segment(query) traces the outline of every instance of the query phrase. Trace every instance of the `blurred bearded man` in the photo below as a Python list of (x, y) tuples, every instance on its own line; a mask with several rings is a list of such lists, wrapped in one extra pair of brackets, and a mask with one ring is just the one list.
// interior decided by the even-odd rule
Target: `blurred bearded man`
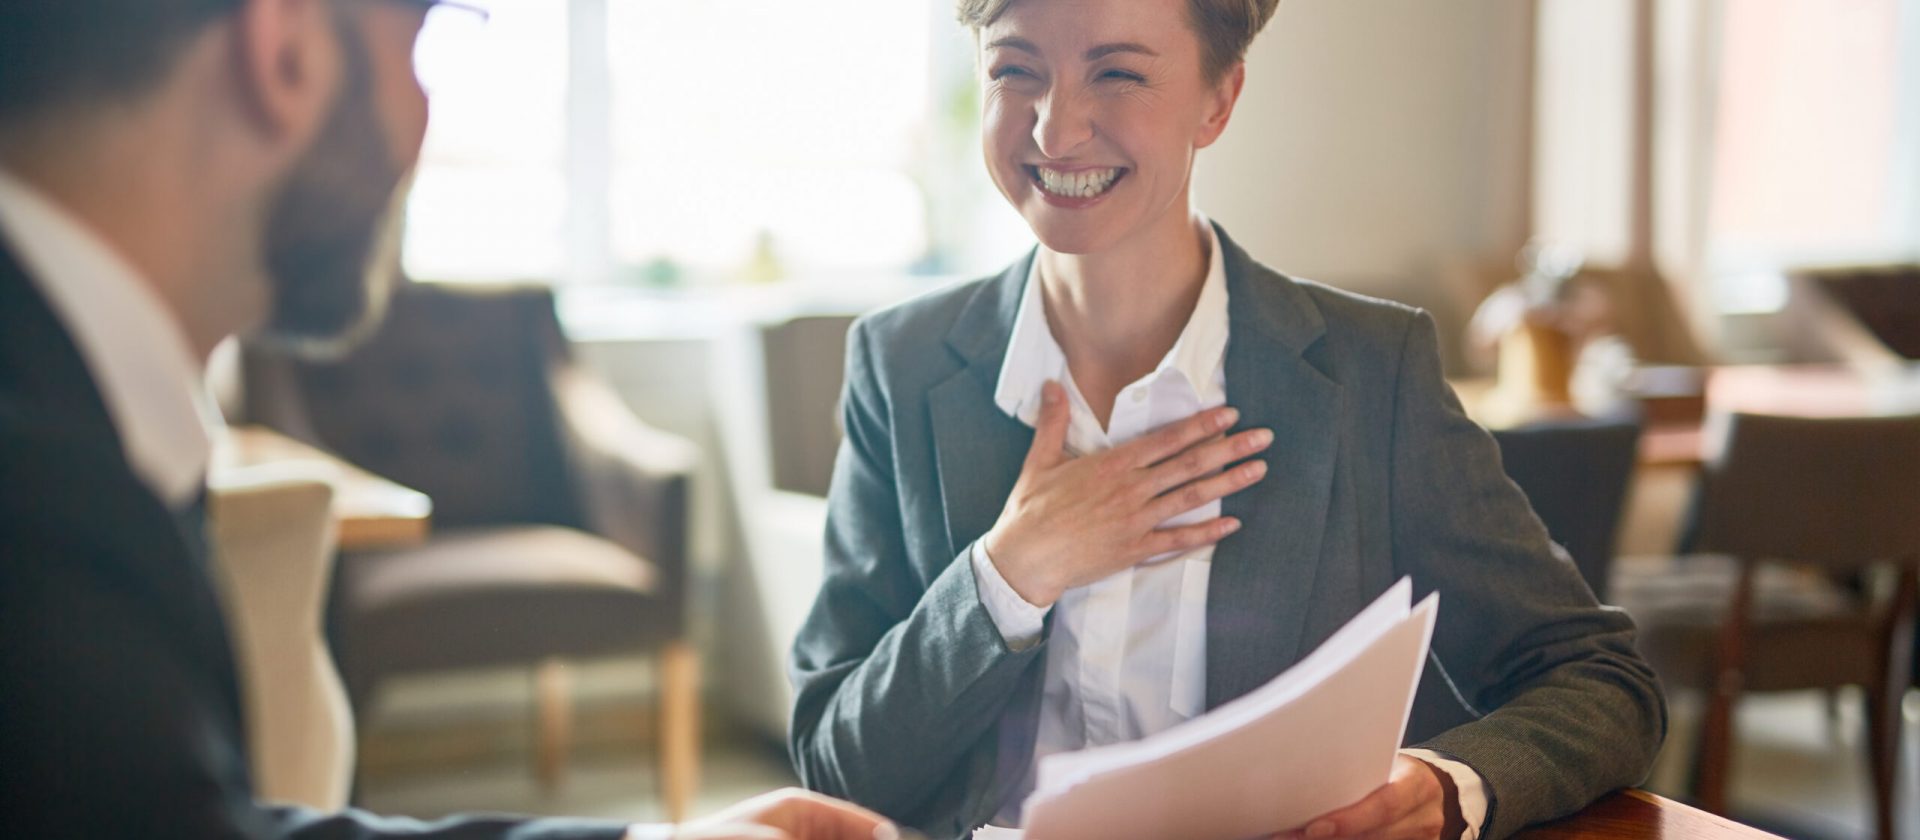
[(871, 813), (808, 793), (776, 793), (680, 829), (587, 821), (471, 817), (426, 824), (353, 812), (327, 814), (254, 802), (229, 643), (209, 572), (203, 513), (210, 424), (219, 422), (199, 383), (208, 353), (229, 335), (259, 332), (308, 348), (335, 345), (369, 322), (384, 296), (383, 270), (394, 265), (389, 210), (424, 136), (428, 104), (413, 75), (411, 50), (433, 0), (7, 0), (0, 4), (0, 834), (23, 837), (262, 838), (266, 837), (605, 838), (874, 838), (893, 829)]

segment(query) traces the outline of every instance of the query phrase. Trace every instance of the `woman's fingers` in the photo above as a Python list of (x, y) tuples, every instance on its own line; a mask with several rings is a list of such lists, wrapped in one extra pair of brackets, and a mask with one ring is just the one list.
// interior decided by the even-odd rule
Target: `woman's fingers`
[(849, 802), (817, 794), (811, 794), (803, 801), (797, 801), (793, 807), (804, 809), (806, 818), (799, 828), (790, 830), (796, 840), (877, 840), (900, 837), (899, 829), (881, 815)]
[(1239, 412), (1229, 406), (1198, 413), (1184, 420), (1176, 422), (1136, 440), (1117, 448), (1113, 451), (1137, 467), (1149, 467), (1178, 454), (1209, 438), (1226, 431), (1239, 419)]
[(1247, 462), (1213, 476), (1193, 481), (1162, 494), (1149, 504), (1143, 515), (1147, 522), (1160, 523), (1182, 514), (1202, 507), (1248, 487), (1264, 478), (1269, 468), (1265, 462), (1256, 460)]
[(1064, 387), (1056, 381), (1050, 380), (1043, 385), (1042, 404), (1035, 426), (1035, 435), (1026, 460), (1029, 469), (1044, 469), (1056, 466), (1066, 460), (1064, 449), (1070, 417), (1070, 412), (1065, 395)]
[(772, 827), (750, 823), (730, 823), (726, 824), (703, 825), (683, 828), (675, 832), (674, 837), (678, 840), (802, 840), (785, 831)]
[(884, 817), (853, 804), (800, 789), (786, 789), (765, 794), (738, 804), (714, 816), (685, 825), (678, 836), (689, 838), (778, 838), (785, 840), (874, 840), (887, 836), (897, 837), (898, 833)]
[(1273, 441), (1273, 433), (1266, 429), (1254, 429), (1191, 447), (1175, 456), (1164, 460), (1147, 471), (1145, 478), (1149, 490), (1156, 496), (1213, 473), (1233, 462), (1249, 457), (1267, 449)]
[(1240, 529), (1242, 523), (1234, 517), (1221, 517), (1191, 525), (1153, 530), (1140, 540), (1137, 560), (1169, 553), (1187, 551), (1216, 543)]
[(1436, 836), (1444, 820), (1442, 791), (1424, 762), (1402, 755), (1396, 757), (1390, 781), (1358, 802), (1315, 819), (1299, 833), (1306, 840), (1333, 840), (1337, 838), (1358, 838), (1372, 835), (1402, 837), (1411, 829), (1426, 837)]

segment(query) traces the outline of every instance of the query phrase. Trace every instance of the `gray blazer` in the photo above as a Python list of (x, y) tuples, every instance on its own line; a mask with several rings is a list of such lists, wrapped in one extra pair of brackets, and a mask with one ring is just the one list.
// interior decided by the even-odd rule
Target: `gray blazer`
[[(1263, 684), (1301, 658), (1401, 576), (1411, 575), (1418, 597), (1438, 588), (1443, 605), (1406, 739), (1463, 761), (1484, 777), (1491, 805), (1484, 834), (1491, 839), (1577, 810), (1606, 792), (1642, 781), (1665, 734), (1667, 709), (1653, 673), (1635, 650), (1633, 623), (1618, 609), (1601, 607), (1504, 473), (1492, 438), (1465, 416), (1440, 371), (1434, 322), (1422, 311), (1291, 279), (1257, 263), (1221, 232), (1231, 309), (1226, 365), (1228, 403), (1242, 411), (1242, 426), (1274, 429), (1268, 478), (1223, 503), (1245, 526), (1215, 549), (1208, 595), (1206, 702), (1212, 709)], [(860, 319), (851, 330), (842, 410), (846, 437), (838, 455), (829, 498), (825, 582), (794, 646), (790, 671), (797, 690), (790, 737), (791, 754), (807, 787), (853, 800), (936, 836), (960, 837), (989, 818), (1031, 759), (1045, 643), (1018, 653), (1007, 647), (977, 595), (967, 549), (993, 525), (1019, 474), (1033, 432), (998, 409), (992, 397), (1032, 256), (999, 276), (942, 290)]]

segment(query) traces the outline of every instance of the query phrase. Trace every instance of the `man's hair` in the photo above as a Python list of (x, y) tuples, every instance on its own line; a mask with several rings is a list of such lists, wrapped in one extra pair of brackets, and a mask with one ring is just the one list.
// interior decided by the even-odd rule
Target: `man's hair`
[(238, 6), (241, 0), (0, 0), (0, 120), (12, 121), (52, 109), (132, 101), (153, 90), (171, 70), (184, 46), (214, 19)]
[[(1202, 69), (1209, 80), (1215, 81), (1243, 59), (1250, 44), (1275, 13), (1279, 0), (1187, 0), (1189, 22), (1202, 44)], [(977, 32), (999, 19), (1016, 0), (956, 0), (959, 21)]]

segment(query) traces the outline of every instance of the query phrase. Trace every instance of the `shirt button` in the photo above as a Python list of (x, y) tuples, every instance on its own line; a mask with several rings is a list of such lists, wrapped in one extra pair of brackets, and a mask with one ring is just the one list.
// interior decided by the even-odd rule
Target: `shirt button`
[(1137, 387), (1131, 390), (1131, 399), (1133, 403), (1138, 404), (1146, 401), (1147, 395), (1144, 389)]

